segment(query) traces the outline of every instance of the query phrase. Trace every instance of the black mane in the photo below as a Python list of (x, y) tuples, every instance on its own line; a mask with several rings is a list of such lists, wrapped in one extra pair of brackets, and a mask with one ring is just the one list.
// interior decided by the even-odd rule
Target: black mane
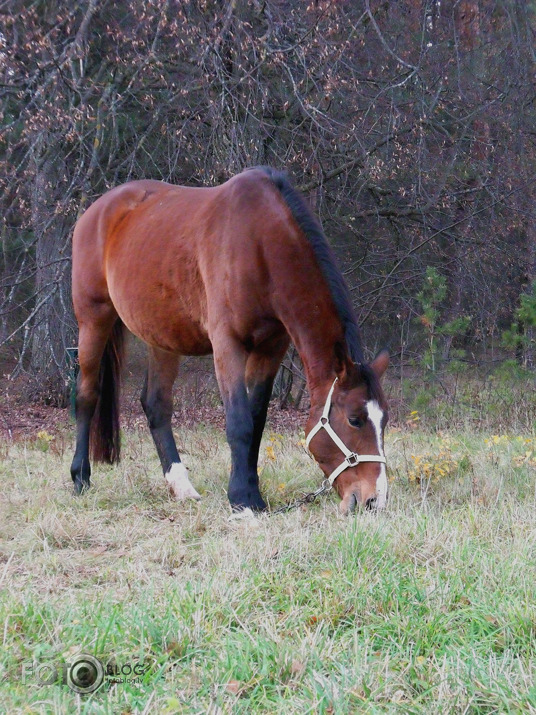
[(335, 256), (327, 240), (319, 223), (301, 195), (291, 184), (286, 175), (271, 168), (262, 166), (256, 168), (261, 170), (268, 176), (279, 191), (290, 210), (295, 220), (307, 238), (312, 247), (320, 268), (326, 280), (343, 327), (346, 344), (350, 357), (353, 362), (362, 366), (364, 379), (372, 391), (375, 382), (370, 374), (375, 376), (372, 370), (364, 365), (364, 357), (358, 325), (353, 309), (348, 288), (337, 265)]

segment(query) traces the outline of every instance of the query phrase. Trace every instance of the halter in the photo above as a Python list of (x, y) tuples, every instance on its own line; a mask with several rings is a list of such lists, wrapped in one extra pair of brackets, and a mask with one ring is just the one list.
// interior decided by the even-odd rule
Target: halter
[(325, 429), (336, 444), (346, 457), (343, 461), (331, 474), (327, 479), (331, 487), (337, 477), (346, 469), (357, 465), (362, 462), (376, 462), (386, 464), (386, 457), (379, 455), (360, 455), (348, 449), (344, 443), (330, 425), (329, 418), (332, 396), (338, 378), (336, 377), (331, 387), (326, 400), (322, 414), (319, 420), (309, 433), (306, 439), (306, 445), (308, 449), (312, 439), (321, 429)]

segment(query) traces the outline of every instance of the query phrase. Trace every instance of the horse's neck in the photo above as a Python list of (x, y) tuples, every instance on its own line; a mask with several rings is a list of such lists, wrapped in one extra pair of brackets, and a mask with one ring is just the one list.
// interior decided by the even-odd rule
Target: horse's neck
[(329, 286), (310, 247), (306, 241), (297, 261), (296, 238), (280, 242), (277, 262), (270, 262), (271, 278), (276, 287), (272, 294), (273, 306), (278, 317), (284, 325), (301, 358), (303, 363), (312, 406), (324, 400), (335, 377), (338, 362), (336, 353), (345, 345), (344, 329)]
[(311, 409), (316, 408), (324, 403), (326, 396), (336, 376), (336, 369), (339, 364), (336, 353), (336, 345), (344, 346), (344, 336), (341, 323), (329, 300), (322, 301), (318, 293), (313, 299), (314, 307), (300, 316), (299, 320), (291, 326), (287, 325), (287, 329), (303, 363), (311, 402)]

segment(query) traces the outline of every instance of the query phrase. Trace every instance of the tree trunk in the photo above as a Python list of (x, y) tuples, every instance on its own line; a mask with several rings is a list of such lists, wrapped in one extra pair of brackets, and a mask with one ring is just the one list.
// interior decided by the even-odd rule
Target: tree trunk
[(71, 305), (70, 274), (69, 270), (70, 244), (69, 228), (63, 215), (63, 193), (66, 189), (65, 168), (58, 152), (48, 146), (43, 157), (37, 159), (35, 178), (32, 194), (32, 227), (34, 235), (36, 273), (33, 311), (25, 329), (24, 342), (30, 354), (28, 369), (32, 377), (29, 389), (31, 398), (43, 400), (48, 403), (65, 405), (68, 397), (68, 373), (65, 349), (75, 344), (75, 328)]

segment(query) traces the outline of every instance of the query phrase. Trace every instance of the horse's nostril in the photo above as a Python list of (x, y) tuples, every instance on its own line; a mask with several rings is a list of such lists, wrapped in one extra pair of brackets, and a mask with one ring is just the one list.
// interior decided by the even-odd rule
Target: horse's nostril
[(376, 508), (377, 501), (376, 497), (372, 497), (368, 499), (367, 499), (365, 504), (365, 508), (371, 510)]
[(357, 507), (358, 503), (357, 496), (353, 493), (352, 493), (348, 504), (348, 508), (350, 513), (354, 513)]

